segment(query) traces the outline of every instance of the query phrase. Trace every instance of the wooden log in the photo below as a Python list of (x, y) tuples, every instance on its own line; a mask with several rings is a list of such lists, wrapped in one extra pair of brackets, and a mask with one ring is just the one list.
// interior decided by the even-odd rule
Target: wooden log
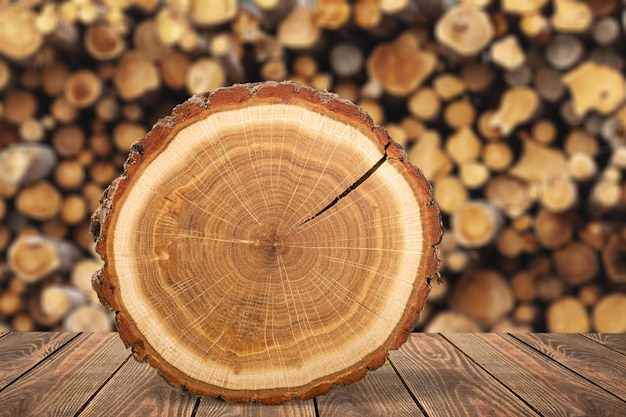
[(106, 186), (108, 184), (117, 176), (119, 175), (118, 169), (116, 167), (111, 161), (105, 160), (100, 160), (92, 164), (88, 169), (89, 177), (91, 181), (97, 184)]
[(491, 326), (511, 312), (514, 306), (514, 302), (513, 293), (510, 287), (500, 274), (492, 270), (480, 270), (463, 275), (453, 289), (449, 301), (450, 306), (454, 309), (461, 311), (485, 326)]
[(557, 31), (578, 33), (585, 32), (590, 28), (593, 18), (591, 10), (585, 2), (576, 0), (554, 0), (554, 12), (550, 20), (552, 25)]
[(533, 194), (528, 183), (520, 180), (507, 174), (501, 174), (491, 178), (487, 184), (484, 191), (486, 199), (493, 205), (501, 210), (508, 216), (514, 218), (524, 214), (532, 204), (534, 200)]
[(455, 98), (460, 95), (464, 93), (466, 89), (464, 82), (457, 76), (451, 73), (445, 73), (437, 76), (433, 81), (433, 87), (438, 96), (444, 101), (448, 101)]
[(534, 301), (537, 297), (536, 284), (537, 278), (536, 274), (529, 270), (523, 269), (514, 274), (511, 280), (511, 286), (514, 296), (517, 301), (526, 302)]
[(550, 68), (542, 68), (535, 73), (534, 84), (540, 97), (550, 102), (558, 102), (564, 94), (566, 89), (565, 85), (563, 82), (561, 73)]
[(573, 241), (552, 253), (555, 267), (560, 277), (570, 286), (577, 286), (588, 282), (594, 278), (599, 272), (599, 262), (596, 252), (590, 247), (584, 243), (579, 241)]
[(28, 283), (35, 283), (55, 272), (64, 272), (69, 271), (75, 262), (82, 257), (81, 253), (72, 243), (63, 240), (53, 239), (40, 235), (23, 235), (17, 237), (12, 243), (7, 252), (7, 265), (11, 271), (15, 273), (18, 278)]
[(541, 45), (546, 43), (550, 38), (551, 27), (545, 15), (539, 12), (529, 12), (522, 16), (519, 23), (519, 27), (524, 36), (533, 42)]
[(493, 26), (487, 14), (482, 10), (475, 7), (464, 5), (460, 5), (449, 9), (437, 22), (435, 28), (435, 37), (442, 45), (452, 51), (453, 54), (462, 57), (470, 57), (479, 54), (489, 43), (492, 39), (494, 32)]
[(41, 311), (49, 318), (57, 321), (65, 317), (73, 310), (86, 301), (86, 297), (84, 293), (76, 288), (67, 285), (59, 284), (53, 284), (43, 288), (40, 295), (40, 301)]
[(510, 71), (517, 69), (525, 62), (525, 55), (517, 39), (514, 35), (508, 35), (491, 44), (490, 55), (492, 62), (504, 69)]
[(320, 27), (325, 29), (336, 30), (347, 24), (351, 14), (351, 6), (347, 0), (321, 0), (317, 2), (316, 9), (316, 21), (319, 26)]
[[(615, 69), (587, 61), (566, 74), (563, 78), (563, 81), (567, 86), (572, 96), (574, 112), (581, 117), (590, 111), (596, 111), (602, 114), (608, 114), (615, 110), (624, 100), (624, 96), (626, 91), (622, 74)], [(597, 80), (597, 82), (589, 83), (589, 79)]]
[(507, 142), (503, 141), (489, 142), (482, 148), (481, 157), (486, 167), (495, 172), (500, 172), (506, 170), (512, 164), (514, 157), (513, 152)]
[(512, 315), (514, 321), (518, 323), (527, 324), (533, 324), (536, 322), (539, 315), (537, 306), (533, 304), (524, 303), (518, 305), (515, 309)]
[(223, 86), (226, 81), (226, 75), (222, 67), (217, 60), (210, 58), (201, 58), (192, 64), (187, 73), (185, 84), (187, 91), (191, 94), (199, 94)]
[(479, 332), (483, 331), (481, 327), (477, 322), (461, 312), (446, 310), (435, 315), (426, 326), (423, 331), (426, 332), (461, 332), (466, 333)]
[(508, 258), (515, 258), (523, 253), (524, 249), (524, 240), (522, 235), (516, 230), (511, 227), (506, 227), (498, 235), (495, 241), (495, 246), (499, 253)]
[(409, 96), (407, 103), (407, 108), (412, 115), (423, 121), (428, 121), (438, 117), (440, 113), (441, 103), (439, 97), (436, 93), (435, 90), (430, 87), (422, 87)]
[(540, 102), (537, 93), (533, 89), (523, 86), (510, 88), (506, 91), (501, 99), (499, 107), (495, 114), (490, 118), (490, 126), (499, 130), (505, 137), (509, 134), (519, 125), (528, 121), (535, 115), (538, 110)]
[(380, 2), (376, 0), (355, 0), (353, 7), (353, 17), (357, 26), (364, 29), (370, 29), (378, 27), (383, 17), (382, 10), (380, 6)]
[(265, 80), (278, 81), (285, 79), (287, 76), (287, 68), (284, 59), (268, 59), (263, 65), (260, 70), (261, 79)]
[(535, 141), (523, 135), (522, 139), (523, 147), (522, 154), (515, 165), (509, 171), (510, 174), (524, 180), (541, 184), (546, 182), (553, 178), (561, 177), (566, 170), (567, 166), (565, 156), (557, 149), (540, 145)]
[(598, 154), (599, 148), (598, 142), (596, 138), (583, 130), (579, 129), (571, 129), (565, 139), (563, 147), (566, 152), (571, 156), (577, 153), (583, 153), (593, 158)]
[(113, 320), (111, 314), (108, 312), (99, 304), (90, 303), (88, 304), (80, 305), (68, 314), (63, 321), (62, 327), (64, 331), (75, 332), (110, 332), (113, 328)]
[(405, 96), (410, 94), (434, 71), (437, 59), (432, 52), (421, 50), (415, 38), (409, 34), (405, 33), (389, 43), (381, 43), (376, 46), (367, 60), (366, 66), (369, 77), (380, 84), (390, 95)]
[(483, 139), (490, 141), (497, 141), (502, 139), (502, 134), (499, 129), (496, 128), (491, 125), (491, 120), (493, 116), (496, 112), (495, 110), (487, 110), (482, 113), (478, 118), (477, 127), (478, 132)]
[(538, 198), (542, 206), (555, 213), (560, 213), (573, 208), (578, 201), (578, 189), (573, 179), (564, 174), (563, 175), (552, 177), (542, 182), (539, 186), (539, 194)]
[(62, 201), (62, 197), (58, 190), (51, 183), (46, 180), (40, 180), (19, 190), (15, 200), (15, 207), (18, 212), (28, 218), (35, 220), (47, 220), (55, 217), (61, 208)]
[[(110, 186), (93, 218), (91, 229), (106, 267), (94, 277), (94, 287), (103, 301), (117, 311), (118, 333), (140, 358), (148, 357), (174, 385), (185, 385), (186, 390), (207, 396), (221, 395), (225, 400), (276, 403), (296, 398), (307, 398), (328, 391), (334, 382), (350, 383), (364, 376), (366, 367), (373, 369), (383, 364), (389, 349), (398, 347), (413, 327), (424, 304), (437, 264), (434, 249), (441, 236), (440, 219), (427, 182), (383, 129), (374, 125), (358, 108), (332, 94), (285, 82), (232, 86), (192, 98), (157, 125), (138, 143), (125, 166), (125, 173)], [(341, 260), (338, 270), (332, 266), (318, 270), (304, 267), (311, 259), (331, 259), (319, 252), (326, 242), (356, 242), (347, 228), (337, 236), (336, 222), (363, 226), (356, 244), (328, 254)], [(278, 321), (296, 319), (280, 301), (294, 293), (300, 306), (315, 305), (315, 309), (298, 310), (298, 317), (307, 319), (317, 330), (284, 325)], [(164, 284), (176, 298), (171, 307), (190, 312), (199, 308), (213, 312), (202, 319), (214, 329), (196, 327), (195, 315), (171, 314), (170, 306), (162, 309)], [(269, 286), (260, 304), (247, 300), (251, 290), (244, 285), (221, 286), (223, 274), (233, 274), (231, 266), (240, 265), (232, 281)], [(269, 351), (265, 348), (265, 336), (253, 317), (265, 317), (258, 307), (274, 309)], [(238, 380), (238, 385), (228, 384), (221, 376), (192, 377), (204, 365), (206, 370), (229, 365), (229, 380)], [(138, 332), (153, 321), (161, 324), (175, 320), (177, 331)], [(369, 254), (372, 245), (385, 249), (372, 265), (358, 254), (361, 243)], [(166, 282), (160, 278), (163, 272), (193, 278), (189, 287)], [(206, 346), (213, 346), (212, 365), (187, 360), (190, 356), (206, 353)], [(389, 295), (389, 303), (375, 288), (362, 292), (368, 285), (381, 286), (377, 265), (384, 265), (384, 293)], [(267, 369), (279, 370), (285, 380), (278, 385), (268, 385)], [(341, 208), (362, 206), (362, 200), (384, 202), (377, 211)], [(199, 251), (172, 243), (175, 235), (199, 244)], [(214, 288), (210, 297), (198, 297), (183, 288)], [(173, 351), (162, 342), (170, 338), (188, 354), (170, 356)], [(276, 125), (300, 134), (268, 135)], [(122, 306), (138, 304), (150, 314), (144, 316)], [(348, 348), (353, 366), (335, 354)], [(319, 315), (339, 318), (329, 329)], [(227, 261), (210, 261), (223, 247)], [(421, 256), (415, 260), (414, 243), (419, 234)], [(269, 284), (264, 277), (283, 275), (283, 281)], [(243, 353), (257, 352), (253, 368)], [(154, 293), (147, 297), (135, 293), (135, 286)], [(284, 362), (297, 361), (298, 369), (285, 369)], [(333, 300), (322, 301), (319, 294), (336, 294)], [(204, 224), (196, 239), (192, 224)], [(208, 251), (202, 242), (208, 239), (214, 243)], [(404, 224), (407, 213), (414, 213), (409, 224)], [(306, 358), (325, 356), (323, 363)], [(312, 355), (301, 356), (303, 350), (313, 349)], [(130, 271), (138, 268), (143, 271), (141, 277)], [(396, 295), (404, 294), (400, 309)], [(245, 368), (247, 377), (234, 373)], [(276, 158), (282, 148), (284, 158)], [(342, 287), (341, 295), (332, 288)], [(209, 261), (211, 268), (200, 266)]]
[(481, 142), (474, 132), (471, 127), (463, 127), (448, 137), (445, 146), (445, 150), (456, 163), (460, 165), (466, 162), (474, 160), (480, 156), (482, 146)]
[(364, 64), (364, 58), (362, 49), (358, 47), (355, 43), (349, 42), (341, 42), (334, 45), (330, 53), (330, 64), (333, 71), (337, 76), (344, 77), (351, 77), (360, 73)]
[(615, 292), (617, 293), (608, 294), (600, 300), (593, 310), (592, 317), (593, 327), (594, 331), (605, 333), (622, 333), (626, 331), (626, 295), (622, 292)]
[(490, 243), (497, 235), (502, 224), (502, 220), (500, 212), (496, 207), (484, 201), (470, 200), (465, 203), (452, 214), (451, 223), (454, 235), (459, 244), (465, 247), (471, 248), (482, 247)]
[(496, 77), (495, 73), (489, 66), (484, 63), (478, 62), (472, 62), (467, 64), (463, 65), (460, 75), (464, 84), (470, 92), (479, 93), (487, 91), (494, 81)]
[(79, 188), (83, 183), (85, 179), (85, 175), (84, 166), (77, 159), (70, 159), (59, 162), (53, 173), (53, 177), (55, 184), (64, 190), (74, 190)]
[(132, 144), (135, 142), (147, 133), (147, 129), (142, 125), (138, 123), (126, 122), (124, 121), (117, 124), (113, 131), (113, 142), (116, 148), (123, 152), (127, 152), (130, 151)]
[(408, 152), (409, 159), (418, 166), (427, 179), (434, 181), (447, 175), (452, 169), (452, 162), (449, 156), (441, 148), (441, 139), (438, 133), (432, 130), (426, 130), (422, 135), (414, 146)]
[(591, 320), (584, 306), (578, 299), (572, 296), (564, 296), (551, 303), (546, 312), (546, 324), (548, 332), (561, 333), (582, 333), (591, 331)]
[(555, 124), (551, 121), (547, 119), (540, 119), (535, 122), (532, 127), (531, 131), (531, 135), (537, 142), (548, 145), (554, 141), (557, 135), (557, 130)]
[(124, 100), (134, 100), (151, 91), (157, 89), (160, 85), (160, 80), (158, 71), (154, 63), (144, 56), (142, 52), (131, 50), (125, 52), (119, 60), (118, 67), (113, 79), (118, 95)]
[(595, 21), (591, 32), (594, 40), (598, 45), (605, 46), (613, 45), (620, 38), (620, 26), (618, 20), (612, 16), (606, 16)]
[(87, 204), (83, 197), (77, 194), (71, 194), (64, 197), (59, 215), (62, 222), (68, 225), (72, 226), (80, 224), (87, 216)]
[(467, 98), (460, 98), (448, 103), (445, 107), (443, 114), (443, 118), (448, 126), (455, 130), (461, 129), (465, 127), (471, 126), (474, 122), (476, 116), (476, 112), (473, 106)]
[(572, 222), (568, 217), (558, 214), (546, 209), (540, 209), (534, 221), (534, 232), (539, 242), (544, 248), (551, 249), (556, 249), (571, 241), (574, 232)]
[(8, 121), (17, 125), (18, 125), (34, 117), (37, 111), (38, 104), (33, 94), (25, 90), (17, 89), (12, 89), (5, 94), (2, 100), (3, 106), (3, 117)]
[(622, 186), (621, 182), (603, 174), (593, 185), (589, 198), (589, 202), (590, 208), (600, 211), (610, 210), (616, 207), (620, 204), (622, 197)]
[(584, 48), (582, 43), (576, 36), (560, 34), (552, 37), (545, 50), (545, 57), (548, 63), (554, 68), (561, 71), (569, 69), (579, 62), (583, 55)]
[(53, 147), (57, 154), (65, 158), (76, 157), (83, 148), (84, 148), (86, 140), (84, 130), (78, 125), (71, 124), (69, 125), (60, 126), (53, 132), (51, 140)]
[(577, 295), (578, 298), (584, 306), (588, 308), (596, 306), (602, 297), (602, 291), (597, 283), (590, 283), (580, 287), (578, 290)]
[(24, 4), (14, 4), (0, 9), (0, 53), (13, 60), (19, 61), (31, 57), (43, 44), (44, 38), (38, 29), (36, 23), (36, 13)]
[(71, 123), (75, 121), (79, 113), (78, 109), (73, 106), (63, 97), (58, 97), (52, 102), (50, 110), (55, 120), (64, 123)]
[(207, 26), (214, 26), (228, 22), (235, 16), (239, 6), (237, 0), (197, 0), (192, 2), (189, 11), (189, 16), (192, 22), (197, 25), (202, 27)]
[(18, 143), (9, 145), (0, 152), (0, 181), (9, 185), (18, 186), (36, 181), (48, 176), (57, 162), (57, 157), (49, 145), (34, 143)]
[(462, 182), (469, 190), (482, 189), (488, 181), (491, 174), (486, 165), (476, 160), (469, 160), (458, 165), (459, 175)]
[(321, 33), (321, 29), (317, 24), (314, 10), (310, 7), (306, 5), (298, 5), (291, 10), (284, 20), (278, 24), (277, 33), (277, 37), (281, 44), (287, 48), (300, 50), (312, 48), (320, 39)]
[(447, 176), (437, 180), (434, 184), (433, 192), (434, 198), (443, 213), (452, 214), (461, 208), (465, 204), (469, 197), (469, 194), (463, 183), (456, 176)]
[(103, 262), (101, 260), (93, 258), (85, 258), (75, 263), (72, 268), (70, 277), (70, 281), (73, 286), (81, 290), (85, 294), (91, 302), (98, 303), (98, 298), (97, 293), (93, 290), (91, 280), (92, 276), (103, 266)]
[(192, 61), (189, 55), (176, 50), (171, 50), (160, 59), (159, 64), (159, 74), (164, 84), (171, 89), (178, 90), (182, 89), (185, 85), (185, 80), (189, 70), (192, 65)]
[(125, 41), (119, 32), (109, 25), (99, 24), (95, 24), (87, 27), (84, 37), (84, 44), (87, 51), (92, 57), (98, 60), (107, 60), (114, 59), (120, 56), (122, 52), (126, 49)]
[(189, 29), (189, 22), (184, 14), (177, 11), (171, 7), (164, 7), (159, 10), (154, 21), (153, 30), (162, 44), (167, 47), (171, 47), (179, 43), (183, 35)]

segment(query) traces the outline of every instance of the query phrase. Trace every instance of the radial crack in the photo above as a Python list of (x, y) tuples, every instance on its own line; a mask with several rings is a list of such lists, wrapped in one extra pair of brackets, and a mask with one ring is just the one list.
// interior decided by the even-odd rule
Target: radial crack
[(344, 191), (339, 195), (332, 201), (318, 212), (312, 216), (300, 223), (297, 227), (300, 227), (319, 216), (334, 206), (338, 202), (361, 184), (371, 176), (387, 159), (387, 154), (385, 153), (373, 166)]

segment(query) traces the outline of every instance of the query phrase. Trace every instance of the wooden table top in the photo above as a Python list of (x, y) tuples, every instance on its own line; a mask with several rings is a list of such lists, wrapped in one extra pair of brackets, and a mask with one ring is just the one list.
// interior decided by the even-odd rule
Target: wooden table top
[(414, 334), (400, 350), (391, 352), (386, 365), (355, 384), (335, 387), (329, 394), (306, 401), (295, 401), (276, 406), (253, 404), (232, 404), (216, 399), (201, 398), (172, 388), (148, 365), (136, 362), (115, 333), (0, 333), (0, 416), (190, 416), (446, 416), (626, 416), (626, 334)]

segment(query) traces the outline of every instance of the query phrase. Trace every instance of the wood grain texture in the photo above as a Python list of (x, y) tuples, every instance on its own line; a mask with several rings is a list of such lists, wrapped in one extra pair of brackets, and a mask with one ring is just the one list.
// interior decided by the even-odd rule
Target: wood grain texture
[(403, 385), (401, 380), (390, 364), (387, 363), (376, 371), (370, 373), (362, 380), (348, 386), (337, 387), (327, 395), (316, 398), (319, 415), (343, 417), (378, 416), (382, 417), (395, 416), (415, 417), (424, 415)]
[(5, 388), (10, 383), (56, 351), (78, 335), (74, 333), (10, 333), (0, 339), (0, 390)]
[(309, 417), (316, 417), (314, 400), (295, 401), (278, 405), (268, 405), (257, 403), (245, 403), (232, 404), (219, 399), (207, 398), (202, 398), (197, 410), (196, 416), (209, 417)]
[(618, 334), (606, 334), (592, 333), (588, 333), (583, 335), (584, 336), (604, 345), (625, 355), (626, 355), (626, 334), (622, 333)]
[[(542, 415), (557, 416), (607, 416), (623, 417), (626, 413), (626, 403), (603, 390), (598, 390), (595, 385), (556, 362), (544, 356), (510, 336), (495, 334), (488, 334), (478, 337), (474, 334), (449, 334), (444, 336), (472, 360), (512, 390), (523, 400), (531, 404), (536, 411)], [(598, 366), (598, 372), (603, 372), (602, 366)]]
[(626, 402), (626, 357), (622, 354), (607, 348), (598, 348), (597, 343), (580, 335), (574, 334), (517, 334), (513, 336), (536, 349), (580, 375), (610, 392)]
[(12, 417), (17, 416), (37, 416), (44, 415), (71, 416), (78, 412), (95, 391), (101, 386), (129, 355), (123, 348), (118, 336), (114, 333), (108, 333), (99, 338), (89, 334), (81, 334), (61, 349), (58, 353), (28, 373), (28, 377), (19, 379), (2, 391), (0, 397), (0, 416)]
[[(98, 417), (107, 415), (114, 416), (151, 416), (155, 417), (178, 416), (192, 416), (198, 398), (194, 395), (179, 389), (174, 389), (147, 364), (137, 362), (133, 360), (127, 360), (90, 402), (80, 414), (81, 417), (90, 416)], [(116, 401), (110, 402), (113, 397)], [(124, 350), (121, 345), (119, 350)]]
[(418, 337), (413, 337), (399, 351), (390, 353), (391, 361), (429, 417), (468, 416), (488, 415), (493, 417), (498, 416), (538, 416), (533, 410), (495, 379), (439, 335), (423, 334)]

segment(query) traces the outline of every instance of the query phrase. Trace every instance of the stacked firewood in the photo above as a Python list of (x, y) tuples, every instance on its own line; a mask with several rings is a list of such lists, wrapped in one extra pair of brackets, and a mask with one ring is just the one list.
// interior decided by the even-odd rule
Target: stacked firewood
[(433, 283), (433, 292), (417, 329), (432, 331), (626, 331), (626, 130), (626, 116), (624, 71), (626, 12), (620, 0), (316, 0), (99, 0), (68, 0), (60, 2), (28, 1), (0, 3), (0, 219), (0, 329), (112, 330), (112, 316), (99, 304), (90, 285), (91, 274), (100, 267), (89, 233), (89, 217), (108, 183), (120, 173), (130, 146), (158, 120), (190, 95), (238, 82), (288, 79), (339, 94), (365, 108), (376, 123), (383, 124), (432, 183), (435, 198), (441, 209), (446, 233), (441, 245), (442, 281)]

